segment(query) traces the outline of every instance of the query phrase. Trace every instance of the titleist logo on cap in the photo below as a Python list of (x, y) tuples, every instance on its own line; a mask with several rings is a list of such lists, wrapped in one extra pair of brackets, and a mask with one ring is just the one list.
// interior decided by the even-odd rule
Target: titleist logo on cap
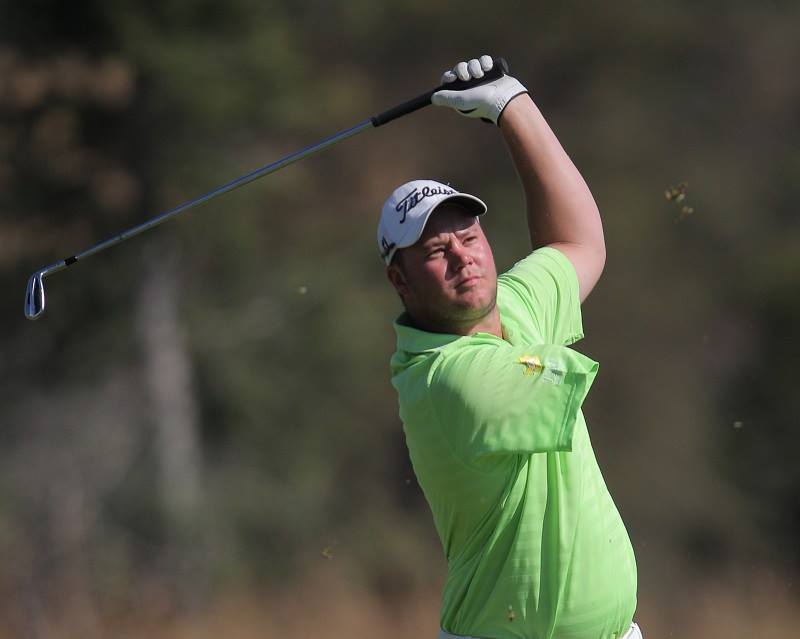
[(435, 195), (446, 194), (446, 195), (457, 193), (455, 190), (444, 187), (432, 187), (424, 186), (421, 191), (415, 187), (411, 192), (398, 202), (396, 209), (397, 213), (402, 213), (402, 217), (399, 221), (400, 224), (404, 223), (408, 212), (416, 206), (424, 199)]

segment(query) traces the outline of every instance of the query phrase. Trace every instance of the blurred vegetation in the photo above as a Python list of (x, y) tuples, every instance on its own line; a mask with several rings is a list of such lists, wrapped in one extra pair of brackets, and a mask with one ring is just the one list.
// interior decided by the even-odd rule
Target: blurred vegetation
[[(609, 257), (604, 279), (583, 307), (587, 339), (578, 346), (603, 366), (585, 410), (598, 459), (633, 539), (640, 568), (640, 618), (643, 628), (670, 630), (675, 618), (708, 637), (779, 636), (798, 622), (796, 580), (800, 562), (800, 475), (792, 374), (798, 357), (800, 145), (798, 3), (501, 3), (488, 12), (483, 3), (257, 2), (251, 0), (72, 3), (0, 2), (0, 254), (0, 552), (0, 633), (25, 637), (115, 636), (153, 624), (168, 636), (203, 636), (230, 612), (243, 635), (310, 636), (313, 626), (356, 637), (385, 623), (403, 636), (434, 635), (438, 593), (445, 567), (424, 500), (409, 465), (388, 372), (397, 302), (383, 275), (373, 239), (381, 202), (395, 185), (418, 176), (438, 178), (485, 197), (492, 211), (485, 221), (502, 270), (527, 251), (521, 191), (497, 130), (432, 108), (345, 142), (47, 280), (48, 312), (34, 324), (21, 314), (25, 280), (31, 272), (269, 161), (335, 133), (431, 87), (454, 61), (485, 52), (508, 57), (588, 181), (604, 215)], [(765, 610), (778, 603), (782, 616), (764, 625)], [(665, 198), (665, 190), (684, 183), (684, 198)]]

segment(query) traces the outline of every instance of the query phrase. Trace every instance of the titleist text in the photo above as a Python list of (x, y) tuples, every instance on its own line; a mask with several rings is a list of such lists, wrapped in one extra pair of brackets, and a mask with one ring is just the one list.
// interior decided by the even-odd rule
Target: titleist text
[(455, 190), (444, 187), (430, 187), (426, 186), (419, 190), (416, 188), (397, 203), (396, 210), (398, 213), (402, 213), (402, 217), (399, 221), (400, 224), (404, 223), (408, 212), (424, 199), (435, 195), (448, 194), (446, 195), (457, 193)]

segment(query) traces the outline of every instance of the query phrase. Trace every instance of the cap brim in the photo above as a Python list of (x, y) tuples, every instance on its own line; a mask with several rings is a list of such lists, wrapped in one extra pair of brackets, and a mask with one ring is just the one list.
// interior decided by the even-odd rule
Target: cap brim
[(467, 212), (473, 215), (478, 216), (482, 215), (487, 212), (487, 207), (485, 203), (477, 197), (463, 193), (460, 193), (446, 196), (433, 207), (430, 213), (437, 209), (444, 203), (456, 204), (465, 208)]

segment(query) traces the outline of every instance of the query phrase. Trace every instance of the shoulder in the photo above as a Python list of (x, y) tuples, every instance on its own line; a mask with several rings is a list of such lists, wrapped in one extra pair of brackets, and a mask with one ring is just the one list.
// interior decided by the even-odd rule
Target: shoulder
[(577, 287), (577, 275), (573, 265), (563, 252), (554, 247), (546, 246), (535, 250), (523, 259), (514, 264), (510, 269), (498, 277), (498, 285), (508, 286), (512, 288), (521, 284), (530, 287), (556, 286), (564, 288)]
[(575, 269), (569, 259), (559, 250), (550, 246), (539, 248), (498, 277), (498, 303), (501, 307), (501, 312), (505, 312), (523, 324), (527, 324), (550, 343), (571, 344), (582, 338), (583, 333), (578, 279)]

